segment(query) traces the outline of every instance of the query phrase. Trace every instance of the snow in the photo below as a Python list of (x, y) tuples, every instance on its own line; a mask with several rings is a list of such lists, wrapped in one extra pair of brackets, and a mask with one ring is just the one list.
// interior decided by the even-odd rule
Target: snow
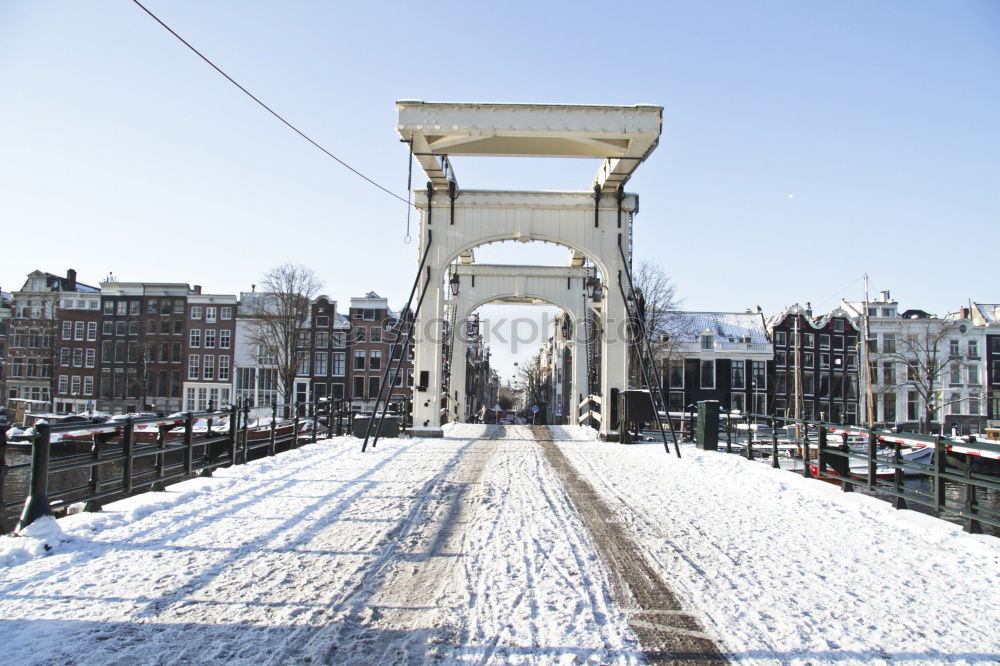
[[(105, 506), (104, 512), (37, 521), (19, 537), (0, 537), (0, 628), (5, 638), (4, 663), (302, 663), (642, 663), (626, 610), (613, 604), (609, 580), (590, 537), (527, 426), (493, 427), (453, 424), (440, 439), (384, 439), (363, 455), (357, 438), (338, 437)], [(595, 441), (592, 429), (551, 428), (558, 447), (615, 513), (674, 592), (737, 663), (993, 663), (1000, 658), (1000, 539), (964, 534), (954, 526), (735, 456), (683, 447), (683, 459), (665, 454), (661, 444), (625, 446)]]

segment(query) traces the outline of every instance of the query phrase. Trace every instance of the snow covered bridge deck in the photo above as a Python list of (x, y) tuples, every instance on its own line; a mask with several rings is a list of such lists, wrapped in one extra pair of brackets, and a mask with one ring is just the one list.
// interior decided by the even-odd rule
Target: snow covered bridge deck
[[(671, 626), (705, 657), (716, 644), (730, 661), (744, 663), (995, 662), (1000, 656), (1000, 539), (964, 534), (957, 527), (734, 456), (686, 449), (682, 459), (665, 456), (661, 446), (596, 443), (585, 430), (552, 428), (549, 443), (526, 427), (456, 426), (441, 440), (382, 440), (375, 451), (361, 454), (355, 438), (336, 438), (111, 505), (105, 511), (34, 524), (35, 537), (0, 537), (0, 628), (4, 663), (181, 663), (219, 661), (254, 663), (638, 663), (651, 658), (650, 637)], [(670, 593), (660, 597), (623, 583), (613, 553), (641, 552), (633, 564)], [(583, 504), (603, 505), (606, 515), (587, 509)], [(613, 530), (594, 528), (594, 514)]]

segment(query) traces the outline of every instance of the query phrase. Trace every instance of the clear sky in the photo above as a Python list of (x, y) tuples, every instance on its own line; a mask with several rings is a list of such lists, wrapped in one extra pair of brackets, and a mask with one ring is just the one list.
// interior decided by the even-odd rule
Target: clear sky
[[(672, 277), (687, 309), (775, 311), (797, 301), (828, 309), (841, 297), (861, 298), (861, 274), (870, 273), (873, 291), (890, 288), (903, 305), (943, 313), (973, 300), (1000, 301), (996, 256), (1000, 231), (1000, 2), (647, 2), (365, 3), (148, 0), (148, 7), (238, 80), (333, 152), (394, 191), (405, 192), (407, 157), (394, 129), (396, 99), (662, 105), (665, 110), (662, 143), (628, 186), (642, 198), (636, 225), (636, 257), (658, 259)], [(0, 225), (3, 229), (0, 286), (15, 289), (34, 268), (60, 273), (73, 266), (82, 280), (97, 283), (111, 271), (121, 281), (185, 281), (218, 293), (245, 291), (268, 267), (287, 261), (306, 264), (326, 280), (326, 292), (341, 301), (373, 289), (401, 305), (416, 269), (415, 246), (404, 244), (405, 206), (347, 172), (245, 98), (128, 0), (8, 1), (0, 3)], [(457, 162), (460, 186), (585, 190), (597, 168), (596, 161)]]

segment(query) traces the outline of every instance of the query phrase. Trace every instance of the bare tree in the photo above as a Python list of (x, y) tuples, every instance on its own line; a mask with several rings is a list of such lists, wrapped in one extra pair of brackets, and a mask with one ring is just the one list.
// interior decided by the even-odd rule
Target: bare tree
[(257, 346), (261, 355), (273, 360), (286, 407), (291, 404), (295, 378), (301, 361), (300, 349), (306, 348), (311, 303), (322, 287), (322, 283), (312, 270), (300, 265), (285, 263), (269, 270), (264, 275), (258, 300), (251, 309), (253, 320), (248, 337), (250, 343)]
[(539, 405), (545, 402), (545, 385), (547, 373), (542, 364), (542, 354), (540, 349), (529, 361), (521, 366), (519, 371), (521, 383), (524, 394), (526, 406)]
[(895, 385), (902, 390), (913, 390), (920, 396), (923, 406), (922, 432), (929, 434), (936, 415), (951, 402), (939, 399), (938, 394), (945, 383), (944, 377), (951, 369), (947, 353), (942, 353), (941, 348), (957, 330), (956, 326), (952, 323), (935, 318), (928, 318), (918, 322), (908, 322), (908, 329), (897, 336), (895, 349), (884, 349), (873, 355), (873, 366), (878, 362), (902, 363), (906, 373), (897, 374)]
[[(657, 262), (642, 260), (633, 273), (633, 284), (636, 288), (640, 321), (638, 326), (633, 328), (633, 333), (644, 336), (648, 341), (654, 356), (661, 364), (661, 372), (666, 372), (670, 360), (679, 356), (679, 346), (694, 333), (690, 320), (677, 312), (681, 302), (676, 293), (676, 289), (662, 265)], [(639, 360), (633, 353), (630, 362), (630, 371), (635, 378), (642, 377), (638, 364)]]

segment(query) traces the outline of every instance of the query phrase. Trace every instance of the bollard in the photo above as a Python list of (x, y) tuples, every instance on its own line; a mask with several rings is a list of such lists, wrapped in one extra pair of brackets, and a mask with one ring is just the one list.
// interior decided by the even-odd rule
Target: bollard
[(228, 453), (229, 465), (236, 465), (237, 434), (239, 431), (239, 409), (235, 406), (231, 406), (230, 410)]
[(312, 409), (312, 425), (311, 442), (315, 444), (317, 440), (318, 420), (318, 413), (317, 409), (318, 405), (318, 399), (314, 394), (314, 399)]
[(801, 422), (803, 435), (803, 471), (802, 473), (805, 478), (810, 478), (810, 457), (808, 429), (805, 422)]
[(32, 444), (30, 491), (23, 508), (16, 530), (18, 533), (39, 518), (48, 515), (53, 515), (47, 495), (50, 440), (50, 425), (46, 423), (38, 423), (34, 426), (36, 431)]
[(818, 452), (817, 471), (816, 478), (819, 479), (826, 475), (827, 469), (827, 460), (828, 454), (826, 453), (827, 445), (827, 431), (825, 427), (821, 425), (819, 429), (817, 447), (818, 445)]
[(726, 453), (732, 453), (732, 425), (731, 412), (729, 412), (728, 415), (726, 427)]

